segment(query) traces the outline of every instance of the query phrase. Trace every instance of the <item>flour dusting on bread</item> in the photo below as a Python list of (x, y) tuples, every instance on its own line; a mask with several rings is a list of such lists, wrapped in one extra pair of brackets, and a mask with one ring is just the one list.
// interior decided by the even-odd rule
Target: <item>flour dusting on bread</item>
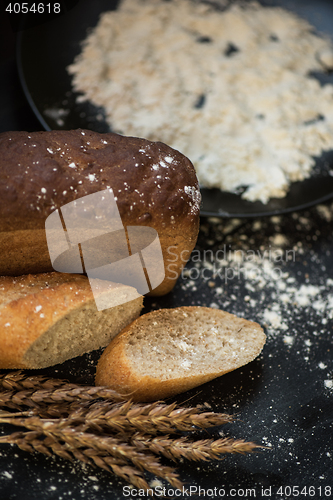
[(123, 394), (127, 394), (136, 400), (162, 399), (188, 390), (247, 364), (258, 356), (264, 345), (266, 336), (258, 324), (220, 310), (204, 307), (189, 306), (172, 309), (162, 309), (145, 314), (126, 327), (109, 345), (104, 352), (97, 366), (96, 377), (96, 385), (108, 385)]

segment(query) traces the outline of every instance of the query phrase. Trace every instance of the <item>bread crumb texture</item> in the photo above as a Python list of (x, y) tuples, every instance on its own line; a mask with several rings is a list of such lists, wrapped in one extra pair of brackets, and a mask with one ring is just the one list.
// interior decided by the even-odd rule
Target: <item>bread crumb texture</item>
[(310, 175), (315, 164), (314, 157), (333, 148), (333, 86), (329, 84), (321, 86), (313, 74), (333, 69), (333, 49), (328, 37), (319, 36), (311, 25), (291, 12), (278, 7), (264, 7), (255, 2), (234, 4), (224, 11), (202, 2), (187, 0), (168, 2), (157, 0), (122, 0), (116, 11), (104, 13), (85, 41), (82, 52), (68, 69), (73, 78), (74, 89), (81, 93), (79, 100), (89, 100), (98, 106), (104, 107), (108, 123), (114, 131), (128, 135), (140, 135), (152, 140), (161, 140), (188, 156), (194, 164), (201, 185), (235, 192), (248, 186), (242, 196), (250, 201), (260, 200), (265, 203), (272, 197), (284, 197), (291, 182), (302, 180)]
[(231, 370), (255, 358), (259, 352), (257, 342), (258, 337), (263, 341), (263, 335), (258, 324), (237, 317), (222, 311), (201, 307), (171, 309), (167, 311), (157, 311), (147, 315), (143, 321), (138, 321), (131, 331), (126, 348), (126, 353), (131, 363), (136, 365), (136, 371), (141, 375), (149, 374), (163, 380), (181, 376), (186, 376), (193, 370), (198, 374), (216, 373)]
[[(54, 365), (107, 345), (114, 336), (139, 315), (142, 307), (142, 297), (118, 306), (101, 311), (97, 309), (88, 279), (84, 276), (54, 272), (37, 275), (27, 275), (16, 278), (8, 277), (0, 277), (0, 368), (42, 368)], [(133, 288), (96, 279), (95, 294), (122, 294), (129, 293)]]
[(189, 306), (172, 309), (162, 309), (145, 314), (128, 326), (105, 350), (97, 367), (96, 384), (105, 383), (113, 385), (122, 393), (132, 393), (134, 399), (162, 398), (182, 392), (243, 366), (257, 357), (263, 348), (265, 341), (265, 334), (258, 324), (220, 310), (204, 307)]

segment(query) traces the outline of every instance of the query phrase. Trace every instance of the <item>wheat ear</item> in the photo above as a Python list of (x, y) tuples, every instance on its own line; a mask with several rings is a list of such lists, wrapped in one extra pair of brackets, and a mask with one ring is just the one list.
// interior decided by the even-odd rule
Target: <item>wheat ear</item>
[[(146, 433), (148, 428), (150, 434), (165, 433), (172, 433), (180, 431), (192, 431), (198, 428), (202, 429), (218, 425), (223, 425), (233, 421), (233, 416), (223, 413), (204, 412), (195, 407), (189, 408), (177, 407), (177, 403), (167, 404), (160, 402), (142, 404), (129, 401), (118, 403), (106, 400), (100, 401), (73, 401), (66, 405), (64, 400), (59, 399), (59, 393), (53, 398), (51, 392), (47, 391), (44, 399), (40, 396), (43, 391), (38, 391), (39, 397), (34, 401), (33, 396), (37, 393), (27, 394), (25, 390), (17, 393), (7, 392), (0, 393), (0, 406), (12, 409), (21, 409), (24, 405), (35, 411), (30, 413), (44, 417), (59, 418), (68, 418), (73, 422), (85, 423), (89, 427), (99, 428), (107, 426), (120, 432), (137, 430)], [(53, 404), (48, 403), (51, 399)]]
[(13, 416), (0, 417), (0, 423), (6, 423), (21, 427), (25, 427), (30, 430), (41, 432), (46, 436), (50, 436), (56, 440), (63, 441), (73, 448), (91, 448), (98, 452), (106, 453), (116, 458), (124, 458), (131, 461), (139, 470), (146, 470), (168, 481), (173, 487), (181, 489), (183, 485), (179, 479), (178, 475), (173, 468), (162, 465), (156, 457), (149, 453), (139, 451), (133, 446), (114, 437), (102, 436), (86, 432), (79, 428), (69, 427), (65, 420), (44, 420), (34, 416), (33, 417), (23, 418)]
[(72, 384), (65, 380), (49, 379), (41, 375), (29, 376), (20, 371), (0, 375), (0, 408), (20, 410), (15, 413), (8, 411), (0, 411), (0, 423), (10, 424), (26, 428), (26, 431), (0, 437), (0, 443), (15, 443), (22, 449), (30, 452), (37, 451), (49, 455), (53, 453), (69, 460), (77, 459), (113, 472), (138, 488), (148, 490), (148, 485), (144, 476), (144, 471), (148, 471), (166, 480), (174, 487), (181, 488), (182, 484), (174, 468), (166, 466), (160, 462), (159, 455), (175, 461), (185, 459), (196, 461), (216, 459), (227, 453), (249, 453), (260, 447), (254, 443), (238, 439), (225, 438), (217, 439), (193, 439), (188, 436), (181, 436), (182, 431), (188, 433), (232, 422), (235, 417), (222, 413), (207, 412), (195, 407), (178, 407), (176, 403), (168, 404), (160, 401), (147, 404), (133, 402), (106, 387), (95, 387)]
[(203, 429), (232, 422), (235, 419), (230, 415), (223, 413), (203, 412), (196, 407), (188, 408), (178, 407), (176, 403), (168, 404), (158, 402), (147, 404), (140, 404), (129, 401), (122, 404), (115, 404), (111, 405), (106, 402), (98, 402), (93, 404), (88, 407), (81, 407), (71, 413), (68, 421), (85, 424), (89, 427), (103, 428), (103, 426), (111, 427), (118, 431), (132, 431), (135, 429), (144, 433), (154, 434), (161, 433), (174, 433), (180, 431), (186, 432), (193, 431), (197, 429)]
[(10, 435), (0, 437), (0, 443), (16, 444), (21, 449), (28, 452), (39, 452), (50, 456), (54, 453), (64, 459), (72, 461), (76, 459), (92, 466), (97, 466), (109, 472), (113, 472), (118, 476), (140, 489), (148, 490), (148, 485), (140, 470), (134, 467), (129, 465), (127, 460), (110, 456), (97, 451), (92, 448), (76, 448), (65, 442), (61, 443), (53, 436), (49, 436), (45, 437), (44, 434), (38, 431), (29, 431), (27, 432), (15, 432)]
[(221, 454), (241, 454), (253, 452), (257, 448), (261, 447), (253, 442), (247, 442), (241, 439), (224, 438), (218, 439), (192, 440), (186, 437), (175, 438), (171, 438), (164, 436), (153, 437), (148, 435), (137, 434), (130, 437), (130, 442), (139, 450), (148, 450), (156, 454), (162, 455), (174, 461), (184, 458), (188, 460), (197, 461), (215, 459), (219, 459)]

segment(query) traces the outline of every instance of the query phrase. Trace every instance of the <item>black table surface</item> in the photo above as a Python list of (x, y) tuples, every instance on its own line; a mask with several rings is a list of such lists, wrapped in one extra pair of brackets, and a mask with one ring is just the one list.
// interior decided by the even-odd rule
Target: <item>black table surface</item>
[[(182, 463), (179, 467), (181, 478), (190, 486), (201, 487), (208, 497), (217, 498), (320, 498), (333, 498), (333, 362), (332, 358), (333, 272), (332, 233), (333, 207), (328, 203), (304, 212), (259, 219), (232, 219), (202, 218), (197, 246), (173, 292), (164, 297), (146, 299), (144, 312), (154, 309), (184, 305), (202, 305), (220, 308), (259, 322), (266, 329), (267, 341), (261, 356), (247, 366), (176, 398), (180, 403), (189, 399), (191, 405), (202, 404), (217, 411), (227, 411), (238, 416), (238, 420), (224, 429), (226, 435), (252, 440), (269, 448), (249, 456), (229, 456), (222, 461), (202, 463)], [(9, 445), (1, 445), (0, 450), (0, 499), (87, 499), (92, 500), (135, 498), (135, 494), (126, 497), (123, 489), (125, 483), (102, 470), (81, 466), (78, 462), (68, 463), (62, 459), (27, 453)], [(41, 126), (29, 107), (20, 86), (15, 61), (15, 35), (4, 15), (0, 19), (0, 132), (10, 130), (40, 130)], [(93, 383), (95, 366), (100, 353), (96, 352), (43, 371), (46, 375), (62, 377), (82, 383)], [(191, 498), (202, 498), (194, 488)], [(0, 426), (0, 435), (9, 430), (4, 426)], [(186, 491), (177, 498), (188, 498)], [(217, 435), (222, 429), (215, 429), (212, 434)]]

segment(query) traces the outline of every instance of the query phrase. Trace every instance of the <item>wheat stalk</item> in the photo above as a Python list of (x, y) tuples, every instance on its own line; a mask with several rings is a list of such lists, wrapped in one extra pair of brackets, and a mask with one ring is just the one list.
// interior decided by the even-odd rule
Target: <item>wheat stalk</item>
[(193, 440), (187, 436), (178, 436), (183, 432), (187, 433), (232, 422), (235, 418), (224, 413), (205, 412), (195, 407), (178, 407), (176, 403), (169, 404), (159, 401), (152, 403), (135, 403), (105, 387), (93, 387), (70, 383), (66, 380), (50, 379), (40, 375), (27, 377), (22, 371), (0, 375), (0, 407), (18, 412), (0, 410), (0, 423), (26, 427), (26, 431), (0, 437), (0, 443), (13, 443), (26, 451), (57, 455), (69, 460), (77, 459), (88, 464), (97, 466), (114, 473), (140, 489), (148, 490), (148, 485), (143, 474), (147, 471), (166, 480), (176, 488), (181, 488), (182, 484), (174, 468), (161, 464), (159, 456), (176, 461), (184, 458), (190, 460), (206, 460), (217, 459), (226, 453), (249, 453), (259, 447), (254, 443), (229, 438)]
[[(69, 413), (76, 407), (60, 406), (49, 406), (56, 404), (82, 402), (93, 402), (101, 398), (108, 402), (124, 402), (125, 398), (116, 392), (105, 387), (94, 387), (75, 384), (69, 384), (66, 380), (50, 379), (40, 375), (26, 377), (22, 371), (0, 375), (0, 387), (6, 390), (0, 393), (0, 407), (5, 407), (13, 409), (21, 409), (22, 405), (39, 410), (42, 405), (47, 406), (44, 410), (46, 414), (46, 409), (51, 410), (54, 416), (61, 415), (61, 412)], [(104, 414), (103, 419), (111, 418), (113, 411), (115, 419), (118, 413), (119, 421), (119, 430), (123, 430), (123, 426), (128, 427), (128, 424), (135, 427), (145, 433), (146, 426), (155, 427), (156, 431), (169, 432), (173, 429), (180, 431), (190, 431), (194, 428), (205, 428), (233, 421), (233, 417), (229, 415), (210, 412), (202, 412), (195, 408), (177, 408), (176, 404), (168, 405), (159, 402), (148, 405), (131, 404), (128, 412), (124, 403), (125, 414), (114, 407), (110, 407), (108, 411), (106, 405), (101, 412), (111, 411), (107, 418)], [(78, 405), (82, 412), (82, 418), (84, 418), (85, 409)], [(102, 409), (102, 404), (98, 407)], [(98, 418), (96, 413), (94, 418)]]
[(96, 435), (95, 434), (86, 432), (79, 428), (69, 427), (65, 420), (45, 420), (35, 416), (26, 418), (12, 416), (0, 417), (0, 423), (5, 423), (26, 428), (30, 430), (42, 433), (46, 436), (66, 443), (74, 449), (89, 448), (99, 452), (106, 453), (115, 458), (126, 459), (130, 461), (140, 470), (146, 470), (168, 481), (173, 487), (181, 489), (183, 486), (173, 468), (162, 465), (154, 455), (146, 452), (139, 451), (133, 446), (125, 442), (113, 437)]
[[(222, 425), (233, 421), (233, 416), (224, 413), (204, 412), (195, 407), (185, 408), (177, 407), (176, 403), (167, 405), (161, 402), (146, 404), (135, 403), (128, 401), (117, 404), (106, 400), (84, 404), (74, 401), (66, 405), (62, 403), (46, 405), (46, 402), (53, 401), (58, 402), (57, 398), (53, 398), (51, 393), (47, 391), (45, 399), (38, 398), (38, 403), (21, 391), (17, 393), (8, 392), (0, 393), (0, 406), (15, 409), (21, 409), (22, 405), (30, 407), (34, 410), (31, 414), (47, 417), (67, 417), (73, 422), (86, 423), (89, 427), (99, 428), (107, 426), (119, 431), (137, 430), (145, 433), (148, 429), (150, 434), (165, 433), (172, 433), (178, 431), (192, 431), (196, 428), (202, 429), (218, 425)], [(32, 397), (37, 393), (31, 393)]]
[(224, 438), (218, 439), (192, 440), (186, 437), (181, 437), (176, 439), (165, 436), (152, 437), (148, 435), (137, 434), (130, 437), (130, 441), (138, 450), (148, 450), (154, 453), (162, 455), (169, 459), (176, 461), (182, 458), (193, 461), (209, 460), (214, 459), (219, 459), (221, 454), (237, 454), (251, 453), (257, 448), (262, 448), (253, 442), (247, 442), (241, 439)]
[(44, 434), (38, 431), (29, 431), (27, 432), (15, 432), (10, 435), (0, 437), (0, 443), (15, 444), (21, 449), (28, 452), (39, 452), (50, 456), (54, 453), (64, 459), (72, 461), (75, 459), (92, 466), (97, 466), (109, 472), (112, 472), (126, 481), (132, 484), (139, 489), (149, 489), (148, 485), (140, 470), (134, 467), (129, 465), (126, 459), (116, 458), (108, 455), (104, 455), (91, 448), (76, 448), (65, 442), (61, 444), (54, 436), (50, 436), (45, 437)]
[(0, 374), (0, 388), (10, 390), (21, 391), (27, 389), (31, 390), (44, 389), (51, 390), (62, 386), (68, 382), (61, 379), (56, 379), (48, 378), (42, 375), (32, 376), (28, 376), (22, 370)]
[(31, 407), (36, 407), (42, 404), (53, 404), (65, 402), (84, 401), (92, 401), (98, 399), (105, 399), (116, 402), (124, 401), (126, 398), (115, 391), (106, 387), (102, 387), (88, 386), (70, 383), (68, 381), (59, 379), (48, 379), (43, 376), (25, 376), (21, 371), (12, 373), (0, 375), (0, 388), (4, 389), (0, 393), (0, 406), (4, 406), (16, 409), (23, 405)]
[(193, 431), (196, 429), (203, 429), (218, 425), (222, 425), (233, 421), (233, 417), (224, 413), (203, 412), (195, 407), (189, 408), (177, 407), (176, 402), (168, 405), (160, 402), (145, 404), (140, 404), (129, 401), (122, 404), (115, 404), (111, 405), (106, 402), (97, 402), (88, 407), (80, 407), (68, 417), (70, 422), (82, 423), (89, 427), (103, 428), (104, 426), (111, 427), (119, 431), (133, 431), (135, 429), (145, 433), (155, 434), (160, 433), (174, 433), (178, 431)]

